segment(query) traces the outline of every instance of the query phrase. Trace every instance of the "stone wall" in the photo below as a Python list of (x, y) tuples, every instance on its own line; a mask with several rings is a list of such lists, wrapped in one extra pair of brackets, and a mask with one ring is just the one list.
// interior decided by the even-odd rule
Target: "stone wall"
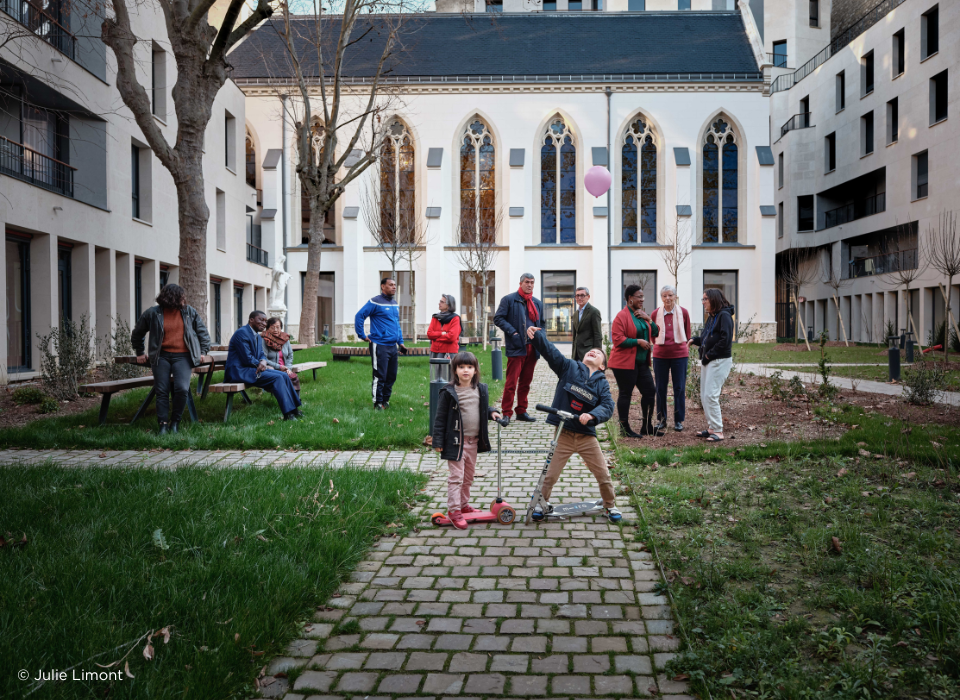
[(831, 38), (835, 37), (838, 33), (856, 22), (870, 10), (879, 4), (881, 0), (833, 0), (831, 12)]

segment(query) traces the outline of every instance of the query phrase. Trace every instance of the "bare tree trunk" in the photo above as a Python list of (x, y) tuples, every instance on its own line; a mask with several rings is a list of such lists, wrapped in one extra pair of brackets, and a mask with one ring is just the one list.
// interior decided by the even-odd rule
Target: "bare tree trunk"
[(796, 317), (797, 324), (797, 328), (800, 332), (803, 338), (808, 352), (812, 351), (805, 330), (800, 327), (800, 320), (799, 305), (798, 298), (795, 292), (793, 293), (794, 303), (797, 313), (797, 319)]
[[(951, 305), (951, 301), (947, 292), (943, 287), (942, 283), (938, 283), (942, 295), (945, 303), (945, 316), (950, 322), (958, 339), (960, 339), (960, 329), (954, 316)], [(945, 344), (949, 345), (948, 333), (945, 331)], [(948, 280), (949, 285), (948, 289), (952, 289), (952, 276)]]
[(838, 319), (839, 323), (843, 336), (845, 347), (849, 347), (849, 344), (847, 335), (842, 317), (842, 315), (839, 298), (834, 294), (833, 299), (837, 307)]
[(413, 259), (412, 255), (408, 259), (409, 270), (408, 289), (411, 299), (412, 333), (412, 342), (417, 343), (416, 301), (414, 273)]
[(207, 319), (209, 281), (206, 264), (207, 228), (209, 220), (209, 209), (206, 203), (202, 167), (202, 151), (198, 149), (181, 159), (184, 174), (175, 180), (177, 194), (180, 236), (179, 255), (179, 286), (183, 287), (189, 304), (195, 308), (203, 319)]
[(315, 345), (317, 341), (316, 330), (317, 302), (319, 287), (319, 276), (321, 265), (322, 246), (325, 239), (323, 228), (326, 212), (316, 198), (311, 197), (311, 213), (310, 217), (307, 268), (305, 276), (298, 339), (302, 343), (309, 345)]

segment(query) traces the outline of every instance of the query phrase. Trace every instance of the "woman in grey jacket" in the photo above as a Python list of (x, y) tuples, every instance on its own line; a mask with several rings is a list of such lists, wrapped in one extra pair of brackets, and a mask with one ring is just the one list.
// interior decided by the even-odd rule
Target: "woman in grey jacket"
[(293, 350), (289, 341), (290, 335), (282, 330), (283, 324), (279, 318), (272, 317), (267, 321), (267, 325), (262, 335), (264, 342), (264, 352), (267, 366), (273, 369), (286, 372), (299, 396), (300, 386), (298, 374), (292, 369), (293, 361)]

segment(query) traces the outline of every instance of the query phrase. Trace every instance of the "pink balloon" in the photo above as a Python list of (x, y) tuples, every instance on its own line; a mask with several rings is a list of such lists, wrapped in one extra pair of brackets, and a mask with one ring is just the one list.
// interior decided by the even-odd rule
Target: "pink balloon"
[(612, 182), (612, 177), (610, 172), (603, 166), (593, 166), (586, 172), (584, 183), (587, 191), (595, 197), (605, 194), (610, 187)]

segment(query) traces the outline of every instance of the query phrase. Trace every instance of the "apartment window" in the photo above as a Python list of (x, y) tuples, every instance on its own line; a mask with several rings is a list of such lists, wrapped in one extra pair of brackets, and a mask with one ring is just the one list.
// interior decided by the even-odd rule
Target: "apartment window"
[(503, 13), (503, 0), (487, 0), (486, 5), (486, 13)]
[(143, 263), (139, 261), (135, 263), (134, 285), (135, 303), (135, 317), (137, 321), (141, 317), (143, 308), (142, 307), (143, 298), (142, 294), (143, 288), (142, 282), (143, 276)]
[(543, 4), (544, 11), (557, 11), (557, 3), (554, 1), (550, 2), (546, 1)]
[(229, 112), (225, 112), (225, 139), (224, 148), (225, 166), (232, 171), (236, 171), (236, 120)]
[(159, 283), (160, 289), (167, 285), (169, 281), (169, 268), (166, 266), (162, 266), (159, 273)]
[(819, 4), (819, 0), (809, 0), (809, 27), (820, 27), (819, 21), (820, 11)]
[(628, 11), (645, 11), (645, 0), (628, 0)]
[(913, 156), (912, 163), (912, 174), (914, 199), (921, 199), (928, 196), (928, 152), (924, 151)]
[(775, 67), (787, 67), (788, 63), (787, 52), (787, 41), (777, 41), (773, 43), (773, 63)]
[(839, 112), (845, 109), (845, 72), (842, 71), (836, 75), (836, 112)]
[(162, 119), (166, 117), (166, 53), (154, 43), (151, 58), (151, 102), (152, 114)]
[(897, 142), (899, 137), (899, 118), (898, 97), (887, 102), (886, 116), (887, 118), (887, 145)]
[(814, 231), (814, 195), (804, 195), (797, 198), (798, 211), (797, 218), (797, 227), (800, 232)]
[(641, 287), (644, 293), (644, 310), (650, 314), (660, 304), (657, 283), (657, 270), (622, 270), (621, 275), (621, 290), (619, 302), (615, 302), (614, 309), (618, 303), (621, 308), (625, 305), (625, 290), (628, 285), (637, 285)]
[(863, 56), (861, 60), (862, 96), (866, 96), (874, 91), (874, 52), (872, 51)]
[(580, 0), (570, 0), (568, 3), (568, 11), (576, 12), (577, 11), (582, 11), (583, 7), (583, 2)]
[(131, 145), (131, 184), (132, 206), (132, 217), (138, 219), (141, 217), (140, 195), (140, 149), (135, 145)]
[(784, 208), (782, 202), (778, 204), (778, 218), (777, 222), (778, 228), (778, 238), (783, 238), (784, 232)]
[(931, 78), (929, 82), (929, 93), (930, 123), (931, 125), (947, 119), (948, 113), (947, 103), (948, 97), (948, 73), (946, 70)]
[(226, 248), (226, 200), (225, 192), (218, 189), (216, 191), (216, 223), (217, 249), (224, 252)]
[(211, 281), (212, 292), (211, 299), (213, 310), (214, 332), (214, 344), (222, 344), (222, 311), (221, 288), (220, 281)]
[(243, 318), (243, 287), (239, 286), (234, 286), (234, 305), (236, 329), (240, 329), (244, 325)]
[(678, 6), (678, 10), (691, 10), (691, 0), (679, 0)]
[(938, 6), (935, 6), (921, 16), (921, 60), (924, 60), (938, 52), (939, 48), (939, 15)]
[(30, 241), (28, 236), (12, 235), (8, 233), (5, 241), (6, 281), (7, 371), (29, 370), (31, 363), (30, 263)]
[(778, 156), (778, 185), (779, 189), (782, 189), (784, 185), (784, 154), (780, 153)]
[(836, 168), (836, 131), (826, 136), (825, 141), (825, 172), (833, 172)]
[[(715, 288), (720, 290), (729, 303), (733, 305), (735, 309), (739, 309), (738, 298), (738, 271), (704, 271), (703, 276), (703, 290)], [(704, 322), (706, 319), (706, 312), (704, 312)], [(733, 319), (736, 321), (736, 314)]]
[(541, 296), (544, 309), (544, 329), (548, 338), (554, 341), (569, 342), (572, 338), (572, 318), (574, 310), (574, 292), (576, 285), (576, 273), (572, 271), (543, 271), (542, 275)]
[(801, 99), (799, 105), (800, 115), (801, 116), (799, 128), (809, 128), (811, 125), (810, 100), (809, 96), (806, 96)]
[(69, 330), (69, 324), (72, 320), (72, 246), (61, 244), (58, 248), (58, 317), (63, 325)]
[(905, 30), (901, 29), (893, 35), (892, 42), (892, 65), (893, 77), (895, 78), (902, 74), (905, 70)]
[(874, 149), (874, 116), (872, 111), (861, 117), (861, 155), (864, 156), (873, 153)]

